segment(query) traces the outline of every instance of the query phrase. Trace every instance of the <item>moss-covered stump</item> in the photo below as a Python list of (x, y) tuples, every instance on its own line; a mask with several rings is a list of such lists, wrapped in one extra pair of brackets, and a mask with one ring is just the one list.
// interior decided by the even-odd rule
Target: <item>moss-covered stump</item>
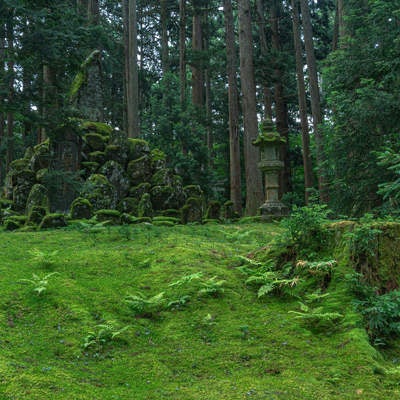
[(18, 215), (20, 216), (12, 216), (5, 218), (3, 223), (5, 231), (11, 231), (19, 229), (24, 226), (27, 220), (27, 216), (22, 216)]
[(39, 225), (48, 212), (48, 208), (37, 205), (35, 205), (31, 207), (27, 217), (27, 224), (30, 224)]
[(82, 197), (78, 197), (72, 202), (71, 206), (70, 215), (72, 219), (90, 219), (93, 215), (93, 207), (91, 203), (88, 199)]
[(150, 194), (146, 193), (144, 193), (139, 203), (138, 208), (138, 217), (153, 217), (153, 213), (154, 213), (151, 201)]
[(26, 204), (26, 208), (25, 209), (27, 214), (29, 215), (33, 207), (39, 207), (43, 208), (46, 210), (50, 209), (49, 208), (49, 204), (48, 191), (46, 187), (40, 184), (35, 184), (30, 191)]
[(116, 191), (118, 201), (123, 198), (128, 194), (130, 183), (129, 179), (123, 167), (120, 163), (111, 160), (106, 162), (99, 170), (100, 174), (104, 175), (108, 180), (114, 187)]
[(39, 226), (39, 229), (50, 229), (66, 227), (67, 223), (65, 215), (61, 213), (53, 213), (45, 216), (41, 222)]
[(93, 207), (94, 212), (95, 211), (103, 209), (112, 209), (116, 207), (117, 201), (117, 194), (115, 189), (104, 175), (98, 174), (94, 174), (89, 177), (85, 183), (82, 191), (81, 196), (89, 200)]
[(221, 206), (220, 202), (216, 201), (210, 201), (207, 208), (205, 216), (205, 219), (212, 220), (219, 220), (221, 215)]
[(106, 209), (102, 210), (98, 210), (95, 214), (96, 220), (100, 222), (106, 222), (111, 225), (119, 225), (121, 222), (121, 214), (119, 211), (111, 209)]
[(122, 213), (137, 215), (138, 209), (139, 200), (137, 198), (127, 197), (125, 198), (124, 198), (119, 202), (116, 209)]
[(130, 161), (128, 164), (127, 172), (132, 186), (138, 185), (144, 182), (149, 182), (152, 176), (152, 169), (150, 156), (146, 155), (140, 158)]
[(202, 201), (200, 198), (196, 197), (191, 197), (189, 198), (188, 198), (184, 206), (182, 207), (181, 212), (181, 219), (183, 224), (192, 223), (196, 223), (194, 222), (200, 223), (202, 222), (203, 214), (202, 205)]

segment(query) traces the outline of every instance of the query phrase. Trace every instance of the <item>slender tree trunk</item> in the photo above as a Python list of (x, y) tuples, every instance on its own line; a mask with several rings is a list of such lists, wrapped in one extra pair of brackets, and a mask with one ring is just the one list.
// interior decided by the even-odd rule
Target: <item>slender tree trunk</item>
[[(280, 180), (280, 196), (285, 193), (291, 190), (291, 172), (289, 154), (289, 135), (287, 104), (284, 96), (283, 77), (283, 73), (281, 64), (279, 60), (275, 60), (274, 78), (275, 82), (274, 86), (275, 96), (275, 103), (276, 125), (278, 133), (287, 141), (281, 150), (281, 156), (284, 163), (284, 167), (281, 173)], [(279, 6), (277, 0), (273, 0), (270, 11), (271, 15), (272, 50), (273, 49), (277, 55), (281, 50), (279, 22)]]
[(241, 181), (240, 144), (239, 119), (239, 99), (237, 83), (237, 60), (235, 44), (235, 39), (233, 13), (231, 0), (223, 0), (224, 9), (226, 36), (227, 67), (228, 85), (229, 119), (229, 136), (230, 158), (230, 198), (233, 203), (233, 209), (241, 216), (242, 210)]
[(94, 25), (98, 25), (100, 21), (100, 17), (99, 0), (88, 0), (87, 8), (87, 12), (89, 23), (93, 24)]
[(160, 11), (161, 33), (161, 60), (163, 75), (165, 76), (169, 69), (169, 59), (168, 36), (168, 21), (169, 15), (167, 5), (167, 0), (160, 0)]
[(186, 0), (179, 0), (179, 64), (180, 86), (180, 100), (181, 106), (183, 109), (186, 99)]
[(318, 78), (317, 67), (314, 49), (312, 28), (311, 21), (310, 12), (307, 0), (300, 0), (303, 27), (303, 31), (305, 46), (310, 86), (311, 107), (313, 119), (313, 125), (316, 144), (316, 151), (318, 166), (318, 183), (321, 201), (326, 204), (329, 198), (328, 193), (324, 163), (325, 159), (324, 152), (323, 138), (321, 130), (321, 125), (323, 120), (320, 102), (320, 98)]
[(14, 102), (14, 83), (15, 79), (14, 70), (14, 60), (13, 62), (14, 54), (14, 12), (11, 10), (9, 13), (9, 17), (7, 21), (6, 29), (7, 41), (7, 46), (8, 58), (7, 65), (8, 85), (7, 104), (9, 108), (7, 112), (7, 118), (6, 116), (7, 126), (7, 133), (6, 166), (6, 171), (8, 171), (10, 164), (13, 160), (14, 154), (14, 114), (12, 110), (12, 106)]
[(246, 188), (246, 215), (255, 215), (263, 202), (263, 192), (262, 175), (258, 168), (257, 163), (259, 160), (259, 149), (252, 144), (258, 134), (258, 125), (256, 105), (256, 89), (254, 76), (252, 32), (250, 8), (250, 0), (238, 0), (239, 22), (239, 38), (241, 87), (243, 98), (244, 138), (244, 154), (245, 166)]
[(312, 164), (310, 148), (310, 141), (307, 108), (306, 92), (303, 68), (304, 68), (299, 17), (298, 0), (291, 0), (293, 16), (292, 23), (293, 21), (293, 30), (296, 64), (297, 84), (298, 90), (299, 108), (302, 136), (302, 149), (304, 173), (305, 191), (305, 201), (307, 205), (309, 202), (309, 191), (313, 186), (313, 179)]
[(125, 48), (125, 65), (126, 107), (126, 120), (127, 124), (126, 129), (128, 137), (139, 137), (139, 102), (138, 77), (137, 54), (137, 25), (136, 0), (124, 0), (125, 29), (126, 32), (125, 37), (126, 41)]
[[(199, 108), (204, 107), (204, 71), (203, 66), (196, 63), (192, 63), (191, 67), (192, 71), (192, 103)], [(194, 55), (200, 55), (203, 50), (203, 27), (202, 20), (203, 16), (201, 11), (193, 4), (194, 11), (192, 25), (193, 25), (192, 38), (192, 49)]]
[[(5, 103), (5, 98), (4, 94), (6, 90), (5, 85), (6, 84), (5, 79), (5, 59), (6, 61), (5, 52), (5, 27), (2, 23), (0, 26), (0, 110), (3, 110)], [(5, 115), (3, 111), (0, 111), (0, 145), (3, 145), (6, 139), (5, 134)], [(4, 177), (3, 176), (3, 166), (4, 168), (3, 159), (0, 163), (0, 185), (2, 185)]]
[[(264, 0), (257, 0), (257, 4), (258, 22), (261, 52), (262, 57), (265, 58), (268, 53), (268, 47), (266, 33), (266, 23), (264, 5)], [(267, 82), (264, 80), (263, 87), (263, 95), (265, 118), (272, 119), (272, 95), (271, 90)]]

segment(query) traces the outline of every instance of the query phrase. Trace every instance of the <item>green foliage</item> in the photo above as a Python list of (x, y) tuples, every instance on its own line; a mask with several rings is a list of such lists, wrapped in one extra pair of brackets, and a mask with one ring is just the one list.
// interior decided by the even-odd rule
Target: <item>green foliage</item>
[(186, 275), (180, 278), (180, 279), (169, 284), (170, 287), (179, 287), (183, 285), (185, 285), (194, 281), (198, 281), (199, 280), (203, 277), (203, 273), (202, 272), (198, 272), (192, 274)]
[(33, 261), (43, 268), (49, 268), (53, 267), (56, 263), (57, 256), (58, 252), (57, 250), (49, 252), (38, 250), (40, 249), (34, 248), (29, 251), (32, 257)]
[(89, 332), (85, 337), (83, 342), (83, 346), (84, 350), (90, 350), (99, 353), (103, 351), (105, 347), (116, 341), (124, 332), (131, 328), (129, 325), (122, 328), (117, 328), (114, 321), (109, 321), (95, 326), (95, 330)]
[(145, 296), (142, 292), (137, 292), (134, 294), (129, 294), (125, 297), (124, 301), (129, 307), (135, 316), (139, 316), (151, 318), (157, 313), (163, 309), (165, 304), (164, 292), (161, 292), (154, 296), (150, 297)]
[(36, 274), (32, 274), (32, 278), (30, 279), (22, 279), (18, 282), (29, 284), (31, 286), (33, 291), (39, 296), (43, 293), (48, 290), (49, 280), (51, 277), (58, 274), (58, 272), (54, 272), (41, 277)]
[(310, 253), (320, 251), (326, 243), (328, 238), (328, 231), (324, 225), (328, 222), (328, 216), (330, 212), (326, 205), (313, 204), (315, 205), (300, 207), (294, 207), (290, 216), (282, 220), (281, 224), (286, 230), (282, 238), (285, 243), (287, 241), (293, 245), (298, 253), (307, 255), (310, 259)]
[(201, 296), (207, 296), (218, 297), (223, 294), (225, 290), (224, 287), (226, 280), (217, 280), (217, 276), (213, 276), (215, 277), (210, 278), (206, 281), (200, 283), (201, 289), (197, 292)]

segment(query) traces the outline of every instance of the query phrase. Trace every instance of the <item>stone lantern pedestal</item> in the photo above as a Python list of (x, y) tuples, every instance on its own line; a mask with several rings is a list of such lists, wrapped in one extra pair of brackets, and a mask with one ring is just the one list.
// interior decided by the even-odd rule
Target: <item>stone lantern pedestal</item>
[(260, 161), (257, 165), (263, 173), (265, 178), (265, 202), (260, 208), (261, 215), (264, 220), (269, 221), (281, 218), (289, 214), (289, 208), (283, 204), (279, 199), (280, 180), (279, 179), (280, 172), (283, 168), (284, 164), (280, 159), (280, 148), (285, 143), (285, 139), (281, 137), (274, 127), (270, 120), (266, 120), (262, 123), (261, 132), (257, 138), (253, 143), (256, 146), (260, 147)]

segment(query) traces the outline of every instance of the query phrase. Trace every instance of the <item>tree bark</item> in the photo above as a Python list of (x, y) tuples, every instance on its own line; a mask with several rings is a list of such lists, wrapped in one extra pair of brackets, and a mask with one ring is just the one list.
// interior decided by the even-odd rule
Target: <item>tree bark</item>
[(6, 118), (7, 124), (7, 138), (6, 145), (7, 143), (6, 154), (6, 163), (5, 168), (8, 172), (10, 164), (13, 160), (14, 154), (14, 114), (12, 110), (12, 106), (14, 101), (14, 83), (15, 79), (14, 68), (14, 22), (14, 13), (12, 9), (9, 13), (6, 26), (7, 46), (8, 59), (7, 64), (8, 87), (7, 100), (8, 109)]
[[(203, 66), (198, 64), (198, 61), (201, 60), (202, 52), (204, 50), (203, 45), (203, 40), (202, 11), (198, 9), (194, 3), (193, 5), (194, 13), (192, 23), (193, 27), (192, 34), (192, 47), (193, 55), (199, 56), (195, 61), (191, 63), (192, 77), (192, 102), (195, 107), (202, 108), (204, 105), (204, 71)], [(195, 0), (192, 2), (195, 3)]]
[(100, 21), (100, 17), (99, 0), (88, 0), (87, 9), (88, 22), (94, 25), (98, 25)]
[[(284, 96), (283, 77), (282, 67), (279, 60), (275, 60), (274, 79), (274, 91), (276, 122), (276, 127), (278, 132), (287, 142), (281, 147), (281, 156), (284, 163), (284, 167), (280, 176), (280, 196), (285, 193), (291, 191), (291, 172), (289, 154), (289, 134), (287, 106)], [(270, 11), (271, 17), (272, 48), (277, 55), (281, 50), (279, 20), (279, 5), (277, 0), (273, 0)]]
[(124, 0), (125, 38), (125, 85), (126, 91), (125, 95), (126, 99), (126, 130), (128, 137), (134, 138), (139, 136), (139, 101), (138, 78), (137, 53), (137, 25), (136, 0)]
[(180, 0), (179, 3), (179, 64), (180, 86), (180, 100), (181, 106), (183, 109), (186, 98), (186, 0)]
[(239, 100), (237, 82), (237, 60), (235, 44), (235, 39), (233, 13), (231, 0), (223, 0), (225, 20), (226, 40), (227, 64), (228, 88), (229, 118), (229, 125), (230, 171), (230, 199), (233, 203), (233, 209), (241, 216), (242, 210), (241, 179), (240, 146), (239, 117)]
[(168, 21), (169, 15), (167, 5), (167, 0), (160, 0), (160, 11), (161, 33), (161, 60), (163, 75), (165, 76), (169, 69), (169, 59), (168, 36)]
[(320, 96), (318, 78), (317, 67), (314, 49), (312, 28), (310, 12), (307, 0), (300, 0), (301, 11), (303, 26), (303, 31), (310, 86), (311, 110), (312, 110), (313, 124), (316, 146), (316, 152), (318, 167), (318, 183), (320, 195), (320, 199), (323, 203), (327, 203), (329, 199), (326, 178), (324, 163), (325, 160), (323, 138), (321, 130), (321, 125), (323, 120), (320, 102)]
[[(268, 51), (268, 46), (266, 34), (266, 25), (264, 5), (264, 0), (257, 0), (257, 4), (258, 22), (260, 42), (261, 52), (262, 57), (266, 58)], [(272, 95), (271, 90), (267, 82), (263, 82), (263, 94), (264, 108), (265, 118), (272, 119)]]
[(258, 168), (257, 163), (259, 160), (259, 149), (252, 144), (258, 134), (258, 125), (256, 105), (256, 90), (254, 74), (253, 55), (253, 47), (251, 23), (250, 4), (249, 0), (238, 0), (239, 22), (239, 35), (240, 65), (241, 85), (243, 100), (244, 136), (244, 152), (246, 187), (246, 215), (255, 215), (263, 202), (263, 194), (262, 175)]
[(308, 120), (306, 92), (303, 68), (304, 68), (302, 47), (299, 17), (298, 0), (291, 0), (293, 17), (292, 21), (293, 25), (293, 32), (295, 52), (296, 62), (297, 86), (298, 90), (299, 111), (301, 124), (302, 138), (302, 151), (304, 172), (305, 194), (305, 203), (309, 204), (309, 191), (313, 186), (313, 179), (312, 164), (310, 148), (310, 141)]

